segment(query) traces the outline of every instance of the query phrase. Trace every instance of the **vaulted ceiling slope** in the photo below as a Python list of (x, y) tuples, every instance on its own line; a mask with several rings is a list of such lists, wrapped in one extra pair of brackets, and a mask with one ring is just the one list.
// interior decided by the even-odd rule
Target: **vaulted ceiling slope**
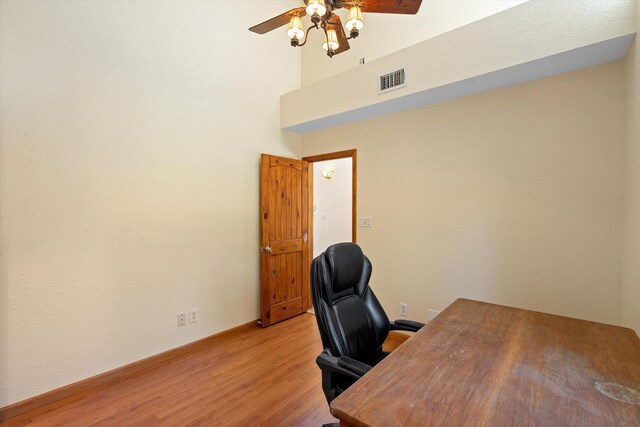
[[(361, 120), (388, 114), (562, 73), (623, 58), (635, 34), (635, 0), (566, 0), (560, 1), (532, 0), (526, 3), (409, 47), (331, 78), (323, 80), (281, 96), (281, 128), (295, 133), (303, 134)], [(399, 89), (379, 94), (378, 89), (379, 76), (401, 68), (405, 68), (407, 85)]]

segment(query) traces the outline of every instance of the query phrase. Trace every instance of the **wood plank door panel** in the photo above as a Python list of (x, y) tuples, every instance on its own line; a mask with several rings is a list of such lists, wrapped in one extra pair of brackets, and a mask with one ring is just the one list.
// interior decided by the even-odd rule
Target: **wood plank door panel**
[(307, 262), (309, 249), (307, 204), (309, 187), (308, 165), (306, 161), (263, 154), (261, 158), (261, 324), (264, 327), (305, 312), (309, 298), (309, 267)]

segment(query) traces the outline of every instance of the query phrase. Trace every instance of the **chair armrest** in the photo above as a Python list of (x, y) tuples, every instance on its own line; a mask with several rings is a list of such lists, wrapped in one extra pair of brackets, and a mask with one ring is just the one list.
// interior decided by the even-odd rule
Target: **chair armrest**
[(323, 372), (324, 371), (332, 372), (342, 374), (357, 380), (363, 376), (366, 372), (371, 369), (371, 366), (347, 357), (338, 357), (332, 356), (326, 349), (317, 357), (316, 362)]
[(366, 374), (372, 367), (364, 363), (351, 358), (345, 356), (341, 356), (338, 360), (338, 365), (346, 368), (358, 373), (362, 376)]
[(390, 330), (402, 330), (412, 332), (416, 332), (422, 328), (425, 324), (424, 323), (408, 320), (399, 319), (392, 322), (390, 322)]

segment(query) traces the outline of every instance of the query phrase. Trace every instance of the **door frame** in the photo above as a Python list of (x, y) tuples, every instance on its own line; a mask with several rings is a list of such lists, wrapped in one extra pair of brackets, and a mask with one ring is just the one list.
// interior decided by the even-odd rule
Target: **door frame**
[[(322, 161), (332, 160), (346, 158), (352, 158), (352, 242), (356, 244), (357, 226), (357, 150), (355, 149), (341, 151), (302, 157), (302, 160), (307, 162), (309, 170), (308, 174), (309, 180), (309, 185), (307, 207), (308, 223), (308, 242), (309, 246), (307, 263), (310, 267), (313, 258), (314, 226), (313, 216), (314, 174), (314, 163)], [(310, 286), (308, 290), (308, 309), (312, 306), (310, 291)]]

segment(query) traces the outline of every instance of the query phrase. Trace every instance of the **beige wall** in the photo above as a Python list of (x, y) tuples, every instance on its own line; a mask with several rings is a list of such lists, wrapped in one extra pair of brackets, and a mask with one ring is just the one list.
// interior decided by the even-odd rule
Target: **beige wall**
[[(178, 1), (109, 1), (0, 1), (0, 184), (0, 407), (258, 318), (259, 310), (258, 162), (261, 151), (293, 157), (299, 152), (299, 138), (283, 135), (279, 128), (279, 95), (300, 86), (300, 54), (274, 35), (257, 36), (245, 29), (294, 5), (297, 1), (188, 2)], [(178, 329), (176, 314), (198, 307), (200, 321)], [(260, 64), (260, 79), (253, 71)]]
[[(303, 48), (302, 57), (302, 84), (306, 85), (341, 73), (349, 69), (358, 67), (360, 57), (369, 62), (427, 39), (473, 22), (525, 2), (529, 0), (424, 0), (417, 15), (403, 15), (364, 13), (365, 26), (359, 38), (350, 41), (350, 50), (330, 58), (321, 47), (323, 36), (319, 31), (312, 30), (309, 35), (309, 45)], [(346, 22), (347, 9), (338, 10), (343, 23)]]
[(623, 63), (619, 61), (550, 78), (306, 135), (302, 145), (303, 156), (352, 148), (358, 148), (358, 214), (372, 216), (374, 228), (358, 230), (358, 240), (374, 265), (372, 285), (391, 318), (399, 316), (399, 302), (409, 303), (409, 317), (426, 321), (427, 308), (440, 310), (461, 296), (620, 325), (622, 294), (620, 279), (624, 161)]
[[(439, 102), (600, 64), (623, 58), (632, 40), (635, 29), (635, 0), (564, 0), (560, 1), (532, 0), (518, 6), (417, 44), (345, 72), (335, 79), (329, 79), (305, 86), (281, 97), (281, 127), (300, 133), (305, 133)], [(378, 76), (403, 67), (407, 67), (407, 86), (380, 95), (377, 90)], [(304, 109), (312, 98), (314, 107)]]
[[(625, 204), (625, 214), (623, 276), (623, 315), (625, 324), (633, 328), (640, 334), (640, 45), (637, 35), (625, 61), (626, 85), (626, 118), (627, 166)], [(636, 3), (636, 28), (640, 28), (640, 2)]]
[[(373, 286), (392, 318), (398, 317), (398, 302), (408, 302), (410, 317), (425, 321), (427, 308), (441, 309), (459, 295), (640, 328), (640, 221), (640, 159), (637, 43), (625, 64), (608, 65), (313, 134), (301, 140), (279, 130), (278, 96), (301, 86), (301, 51), (291, 49), (281, 31), (258, 37), (245, 29), (298, 4), (298, 0), (225, 2), (1, 1), (0, 15), (0, 407), (258, 318), (258, 159), (261, 151), (290, 157), (359, 148), (359, 214), (373, 216), (374, 228), (358, 230), (359, 240), (374, 263)], [(405, 29), (401, 47), (370, 42), (385, 33), (375, 28), (378, 17), (369, 18), (359, 46), (374, 50), (344, 56), (344, 64), (318, 55), (319, 68), (305, 56), (303, 78), (310, 81), (353, 67), (360, 55), (372, 59), (464, 23), (436, 22)], [(488, 10), (462, 1), (439, 2), (470, 13), (454, 15), (469, 22), (518, 1), (486, 2)], [(624, 289), (620, 284), (623, 187), (626, 191)], [(176, 314), (198, 307), (200, 320), (183, 328), (176, 327)], [(627, 137), (627, 177), (623, 178), (625, 128)], [(352, 131), (362, 136), (353, 146)]]

